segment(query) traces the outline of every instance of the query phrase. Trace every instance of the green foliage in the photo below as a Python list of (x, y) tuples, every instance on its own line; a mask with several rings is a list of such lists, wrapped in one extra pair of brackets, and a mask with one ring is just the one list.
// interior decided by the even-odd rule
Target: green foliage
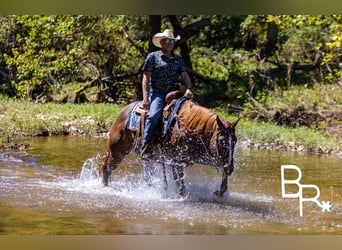
[(240, 31), (241, 27), (240, 26), (247, 16), (232, 16), (218, 15), (208, 16), (211, 20), (211, 25), (205, 28), (197, 44), (201, 47), (207, 47), (212, 49), (218, 51), (224, 50), (230, 48), (237, 49), (241, 48), (241, 42)]
[(321, 112), (327, 111), (332, 112), (336, 112), (342, 109), (342, 90), (336, 85), (315, 85), (314, 87), (302, 86), (295, 86), (288, 90), (280, 90), (277, 92), (271, 93), (264, 102), (266, 107), (270, 109), (274, 109), (291, 108), (301, 107), (305, 110), (315, 110)]
[(319, 52), (323, 55), (320, 75), (323, 76), (323, 80), (336, 81), (340, 81), (342, 76), (341, 70), (342, 40), (342, 15), (282, 15), (276, 16), (268, 15), (266, 16), (248, 16), (242, 24), (242, 31), (244, 32), (252, 27), (256, 29), (258, 36), (258, 42), (259, 46), (267, 43), (267, 23), (276, 23), (278, 30), (277, 51), (275, 60), (279, 61), (283, 61), (287, 63), (312, 63)]
[[(133, 59), (139, 58), (139, 54), (134, 47), (131, 46), (125, 37), (125, 31), (135, 34), (134, 32), (138, 25), (132, 26), (129, 24), (135, 20), (139, 26), (146, 21), (143, 17), (109, 16), (79, 16), (63, 15), (57, 16), (24, 15), (15, 17), (15, 26), (13, 31), (16, 35), (15, 42), (10, 51), (1, 54), (6, 65), (16, 72), (16, 78), (15, 85), (17, 89), (19, 97), (29, 97), (33, 98), (41, 86), (57, 89), (59, 85), (67, 84), (75, 81), (80, 78), (92, 78), (114, 74), (126, 73), (138, 69), (139, 65)], [(1, 34), (4, 40), (7, 34)], [(140, 55), (142, 61), (144, 55)], [(46, 88), (44, 92), (50, 92)]]
[(191, 56), (193, 60), (193, 69), (199, 73), (206, 76), (217, 80), (218, 81), (226, 81), (229, 79), (230, 71), (229, 73), (230, 68), (232, 51), (229, 49), (220, 53), (211, 49), (207, 48), (194, 48), (191, 53)]
[[(288, 117), (290, 122), (296, 122), (302, 119), (306, 122), (310, 121), (310, 124), (305, 127), (301, 127), (302, 130), (294, 130), (297, 131), (302, 131), (295, 140), (299, 142), (302, 141), (310, 141), (312, 144), (314, 138), (311, 139), (305, 138), (306, 133), (303, 132), (308, 129), (307, 126), (310, 127), (309, 131), (316, 130), (314, 131), (323, 135), (321, 137), (316, 136), (315, 148), (318, 145), (322, 137), (327, 136), (326, 140), (335, 141), (336, 146), (342, 144), (340, 132), (342, 124), (340, 119), (342, 107), (342, 90), (339, 86), (330, 84), (317, 84), (313, 86), (294, 86), (287, 90), (283, 90), (279, 88), (274, 91), (267, 94), (264, 92), (258, 92), (255, 98), (256, 102), (247, 103), (244, 107), (243, 115), (247, 117), (255, 116), (256, 112), (262, 115), (261, 119), (264, 121), (277, 121), (278, 125), (279, 123), (275, 115), (276, 113), (284, 117)], [(285, 123), (283, 130), (288, 130), (290, 125)]]
[(67, 83), (71, 81), (73, 75), (77, 75), (77, 64), (74, 59), (83, 54), (77, 49), (79, 35), (74, 31), (75, 19), (71, 16), (18, 16), (16, 20), (17, 24), (16, 45), (12, 49), (12, 54), (4, 54), (5, 61), (9, 67), (15, 68), (18, 81), (17, 88), (20, 97), (28, 96), (32, 90), (40, 85), (42, 81), (47, 81), (53, 83), (52, 81), (57, 80), (62, 83)]
[[(0, 91), (4, 93), (6, 88), (13, 87), (18, 98), (34, 99), (43, 93), (56, 93), (64, 86), (81, 80), (120, 75), (138, 72), (148, 51), (149, 31), (149, 15), (110, 15), (106, 16), (60, 15), (20, 15), (16, 16), (0, 16)], [(193, 69), (205, 77), (214, 79), (209, 84), (196, 79), (195, 88), (208, 99), (216, 99), (213, 105), (237, 100), (237, 104), (243, 104), (244, 92), (249, 91), (248, 79), (257, 69), (263, 72), (274, 70), (274, 65), (256, 60), (254, 56), (262, 51), (267, 43), (269, 23), (277, 24), (278, 33), (276, 46), (272, 60), (285, 65), (296, 62), (310, 64), (319, 51), (323, 56), (320, 69), (312, 76), (311, 72), (301, 72), (295, 82), (304, 84), (316, 81), (325, 81), (336, 82), (341, 81), (342, 33), (342, 15), (282, 15), (278, 16), (266, 15), (231, 16), (223, 15), (204, 16), (200, 15), (178, 15), (177, 19), (183, 28), (207, 18), (211, 21), (210, 25), (203, 28), (198, 32), (189, 29), (187, 42), (192, 63)], [(248, 30), (253, 30), (256, 38), (255, 49), (246, 51), (243, 47), (242, 38)], [(269, 76), (275, 85), (281, 85), (284, 81), (284, 72), (276, 72)], [(168, 16), (162, 16), (161, 28), (172, 27)], [(258, 81), (255, 90), (263, 91), (267, 87), (265, 83)], [(120, 86), (121, 94), (130, 90)], [(137, 79), (129, 79), (133, 82)]]

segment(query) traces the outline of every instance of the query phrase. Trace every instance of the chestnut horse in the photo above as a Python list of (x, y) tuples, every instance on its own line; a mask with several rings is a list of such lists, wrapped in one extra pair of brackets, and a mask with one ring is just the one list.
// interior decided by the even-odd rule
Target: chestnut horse
[[(235, 127), (238, 123), (239, 119), (231, 123), (221, 118), (216, 114), (208, 109), (201, 106), (191, 100), (185, 100), (180, 108), (168, 133), (160, 137), (159, 141), (154, 143), (153, 156), (152, 160), (157, 160), (163, 163), (167, 161), (171, 163), (175, 180), (179, 186), (179, 192), (182, 196), (185, 192), (184, 177), (184, 167), (197, 163), (214, 166), (218, 169), (222, 169), (222, 177), (220, 189), (214, 192), (217, 196), (222, 197), (227, 190), (228, 175), (232, 173), (234, 168), (233, 159), (234, 153), (234, 149), (237, 139), (235, 135)], [(128, 129), (127, 125), (130, 113), (136, 103), (131, 103), (120, 112), (111, 127), (109, 142), (100, 167), (100, 172), (104, 185), (107, 186), (111, 173), (132, 149), (132, 145), (136, 142), (137, 133)]]

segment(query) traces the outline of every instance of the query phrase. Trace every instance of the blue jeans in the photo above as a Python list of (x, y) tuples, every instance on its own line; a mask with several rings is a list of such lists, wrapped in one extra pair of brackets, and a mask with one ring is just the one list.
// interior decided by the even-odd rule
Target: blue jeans
[(160, 120), (162, 115), (163, 109), (166, 103), (165, 98), (167, 94), (167, 93), (155, 91), (152, 90), (150, 94), (150, 108), (148, 117), (146, 118), (144, 132), (144, 137), (142, 141), (142, 148), (147, 144), (151, 142), (154, 133), (157, 125)]

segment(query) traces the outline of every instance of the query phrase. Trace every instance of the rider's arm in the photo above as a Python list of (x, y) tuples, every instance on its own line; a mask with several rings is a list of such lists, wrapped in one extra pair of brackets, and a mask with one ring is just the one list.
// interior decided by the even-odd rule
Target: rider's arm
[(186, 86), (186, 91), (184, 95), (184, 96), (188, 98), (192, 98), (193, 96), (193, 94), (191, 90), (192, 83), (191, 85), (191, 80), (187, 72), (185, 71), (181, 73), (182, 78)]
[(151, 75), (151, 72), (147, 71), (144, 71), (143, 74), (142, 84), (143, 100), (143, 104), (144, 108), (148, 110), (149, 108), (150, 103), (149, 100), (150, 91), (150, 87), (149, 83)]

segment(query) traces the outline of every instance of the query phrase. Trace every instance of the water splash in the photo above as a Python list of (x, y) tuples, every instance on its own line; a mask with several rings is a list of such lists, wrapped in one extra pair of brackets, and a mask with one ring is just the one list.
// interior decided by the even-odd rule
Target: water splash
[(82, 167), (81, 174), (80, 172), (79, 180), (84, 181), (88, 181), (92, 180), (97, 179), (99, 178), (99, 174), (98, 170), (99, 164), (100, 155), (98, 154), (97, 156), (90, 158), (87, 159), (84, 163)]
[[(84, 209), (103, 209), (104, 212), (111, 210), (115, 207), (115, 218), (127, 219), (136, 218), (145, 218), (163, 220), (180, 221), (183, 223), (198, 224), (215, 223), (225, 228), (230, 228), (235, 225), (248, 224), (253, 224), (253, 220), (261, 220), (265, 219), (265, 214), (272, 213), (272, 209), (269, 208), (269, 204), (272, 200), (272, 197), (260, 197), (258, 202), (255, 201), (256, 197), (250, 197), (236, 191), (228, 192), (221, 198), (216, 197), (212, 192), (220, 186), (220, 179), (215, 169), (208, 169), (204, 166), (187, 169), (185, 177), (187, 191), (185, 196), (180, 196), (177, 191), (177, 187), (174, 181), (171, 169), (166, 169), (167, 185), (165, 185), (162, 167), (157, 164), (152, 167), (154, 171), (152, 176), (150, 182), (146, 182), (146, 174), (140, 164), (132, 164), (124, 165), (112, 173), (110, 182), (108, 186), (104, 188), (98, 170), (100, 155), (86, 159), (84, 163), (78, 179), (72, 179), (61, 181), (60, 188), (65, 191), (72, 191), (66, 195), (76, 195), (75, 199), (72, 199), (72, 206), (76, 205), (75, 202)], [(241, 223), (242, 219), (245, 223)]]

